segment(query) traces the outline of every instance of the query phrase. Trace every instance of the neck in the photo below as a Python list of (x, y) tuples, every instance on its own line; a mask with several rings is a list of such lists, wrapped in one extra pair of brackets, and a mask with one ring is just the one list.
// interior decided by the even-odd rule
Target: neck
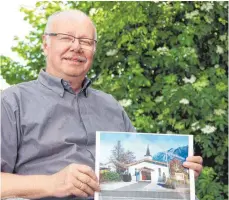
[(72, 76), (68, 76), (64, 74), (56, 72), (57, 71), (54, 71), (50, 68), (46, 68), (46, 70), (45, 71), (51, 75), (53, 75), (54, 76), (62, 79), (69, 82), (72, 88), (76, 93), (79, 92), (82, 86), (83, 80), (84, 82), (85, 77), (79, 77), (81, 76), (76, 77)]
[(73, 90), (77, 93), (79, 92), (82, 86), (82, 84), (83, 80), (79, 82), (75, 82), (75, 79), (74, 81), (68, 80)]

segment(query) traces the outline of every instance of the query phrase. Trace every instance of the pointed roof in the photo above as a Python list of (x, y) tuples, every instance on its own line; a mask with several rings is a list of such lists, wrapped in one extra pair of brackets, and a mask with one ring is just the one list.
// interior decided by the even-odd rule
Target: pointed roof
[(146, 154), (145, 156), (151, 156), (149, 148), (149, 144), (147, 147)]

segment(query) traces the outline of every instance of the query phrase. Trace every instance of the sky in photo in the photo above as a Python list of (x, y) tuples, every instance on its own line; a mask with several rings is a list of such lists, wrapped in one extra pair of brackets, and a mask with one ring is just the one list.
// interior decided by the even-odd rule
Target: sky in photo
[(176, 135), (166, 135), (154, 134), (156, 135), (151, 134), (147, 134), (119, 133), (111, 133), (107, 134), (105, 133), (101, 133), (100, 138), (100, 159), (102, 163), (107, 163), (111, 154), (111, 151), (118, 141), (121, 141), (121, 144), (125, 151), (129, 150), (135, 153), (136, 159), (138, 160), (144, 158), (144, 156), (146, 152), (147, 146), (149, 145), (150, 152), (152, 156), (159, 152), (166, 151), (170, 149), (171, 148), (176, 148), (189, 145), (188, 144), (188, 136)]

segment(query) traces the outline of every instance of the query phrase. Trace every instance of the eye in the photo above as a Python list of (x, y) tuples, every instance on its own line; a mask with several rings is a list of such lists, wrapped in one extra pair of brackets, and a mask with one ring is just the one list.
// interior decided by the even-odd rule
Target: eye
[(62, 35), (58, 38), (62, 41), (64, 41), (69, 42), (73, 40), (73, 38), (69, 36)]
[(86, 39), (80, 39), (80, 44), (83, 45), (92, 46), (93, 44), (94, 43), (90, 40)]

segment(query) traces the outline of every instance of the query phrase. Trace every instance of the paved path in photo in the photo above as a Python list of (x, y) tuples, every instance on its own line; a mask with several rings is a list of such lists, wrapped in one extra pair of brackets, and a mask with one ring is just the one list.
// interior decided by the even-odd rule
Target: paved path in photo
[(117, 188), (113, 190), (108, 190), (104, 191), (104, 190), (100, 193), (100, 197), (99, 200), (122, 200), (126, 199), (131, 200), (185, 200), (189, 200), (189, 194), (184, 191), (188, 189), (184, 187), (182, 193), (176, 192), (176, 190), (170, 189), (165, 188), (154, 183), (148, 182), (135, 182), (135, 183), (127, 185), (123, 185), (123, 187)]
[[(184, 196), (183, 195), (176, 192), (161, 192), (137, 191), (129, 191), (131, 192), (123, 191), (119, 191), (115, 190), (117, 191), (105, 191), (101, 192), (99, 196), (99, 200), (119, 200), (123, 199), (134, 200), (184, 200)], [(185, 200), (189, 200), (188, 196)]]
[(123, 187), (115, 190), (116, 191), (142, 191), (144, 187), (145, 187), (150, 183), (148, 182), (139, 182), (126, 186)]

